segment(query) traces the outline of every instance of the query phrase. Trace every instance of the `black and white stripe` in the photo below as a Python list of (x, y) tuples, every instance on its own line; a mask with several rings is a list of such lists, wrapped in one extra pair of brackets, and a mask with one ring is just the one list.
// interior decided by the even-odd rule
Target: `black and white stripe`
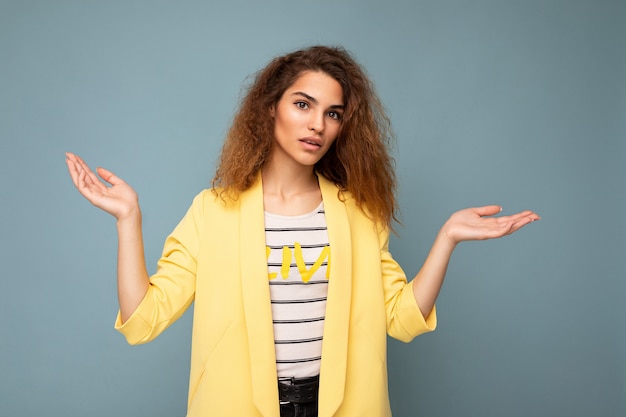
[[(300, 216), (280, 216), (266, 212), (265, 219), (266, 245), (269, 249), (268, 268), (275, 343), (277, 371), (279, 377), (307, 377), (319, 374), (328, 284), (327, 273), (329, 266), (324, 251), (329, 245), (323, 208), (321, 204), (317, 209), (310, 213)], [(304, 282), (300, 268), (304, 265), (306, 275), (318, 263), (321, 257), (323, 261), (309, 278), (308, 282)], [(285, 251), (288, 255), (285, 260)]]

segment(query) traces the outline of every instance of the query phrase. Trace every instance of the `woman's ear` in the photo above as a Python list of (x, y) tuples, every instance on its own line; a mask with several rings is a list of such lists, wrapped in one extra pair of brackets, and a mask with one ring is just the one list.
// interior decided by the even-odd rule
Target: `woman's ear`
[(273, 106), (270, 106), (269, 111), (270, 117), (273, 118), (275, 117), (275, 105), (271, 105)]

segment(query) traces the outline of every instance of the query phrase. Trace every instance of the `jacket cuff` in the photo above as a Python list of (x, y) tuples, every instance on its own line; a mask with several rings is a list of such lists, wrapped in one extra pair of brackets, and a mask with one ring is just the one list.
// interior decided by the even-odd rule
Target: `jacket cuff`
[(410, 319), (403, 322), (406, 331), (414, 337), (426, 332), (429, 332), (435, 330), (437, 326), (437, 319), (436, 308), (434, 305), (428, 317), (424, 317), (418, 305), (413, 292), (413, 280), (406, 287), (401, 296), (402, 297), (401, 304), (411, 309), (413, 314), (410, 315)]
[(150, 310), (151, 303), (145, 302), (148, 297), (148, 293), (146, 296), (130, 317), (126, 321), (122, 323), (121, 312), (118, 311), (115, 323), (114, 328), (124, 335), (129, 344), (134, 345), (148, 342), (150, 340), (148, 336), (152, 330), (152, 325), (143, 317), (151, 317)]

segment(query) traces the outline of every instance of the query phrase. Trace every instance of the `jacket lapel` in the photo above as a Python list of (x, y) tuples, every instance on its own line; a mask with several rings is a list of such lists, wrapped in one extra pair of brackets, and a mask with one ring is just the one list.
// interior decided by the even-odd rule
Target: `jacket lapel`
[(278, 394), (272, 319), (265, 247), (264, 216), (263, 193), (260, 175), (253, 186), (240, 195), (240, 223), (239, 227), (240, 253), (240, 262), (245, 318), (248, 337), (253, 401), (262, 415), (267, 416), (278, 416)]
[(320, 378), (319, 413), (320, 417), (332, 416), (343, 401), (346, 375), (352, 275), (351, 265), (352, 255), (350, 224), (345, 204), (337, 197), (338, 187), (319, 174), (318, 178), (323, 199), (329, 240), (331, 249), (329, 285), (324, 330)]

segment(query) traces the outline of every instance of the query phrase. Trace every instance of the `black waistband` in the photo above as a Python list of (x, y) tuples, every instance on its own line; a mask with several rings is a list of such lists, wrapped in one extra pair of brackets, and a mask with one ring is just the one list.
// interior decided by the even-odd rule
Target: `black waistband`
[(278, 379), (279, 402), (302, 403), (317, 401), (318, 397), (319, 380), (319, 376), (307, 378), (302, 378)]

